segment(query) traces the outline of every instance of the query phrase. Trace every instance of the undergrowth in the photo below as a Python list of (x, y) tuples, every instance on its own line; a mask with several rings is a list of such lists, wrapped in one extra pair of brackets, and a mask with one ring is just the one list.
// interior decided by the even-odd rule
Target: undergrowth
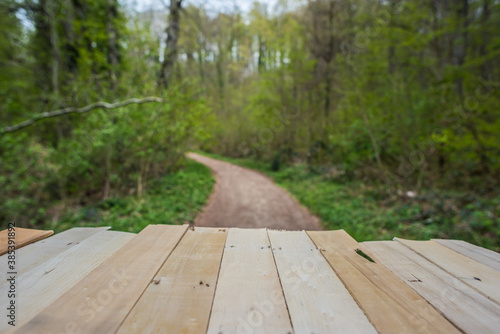
[(382, 184), (370, 184), (350, 179), (332, 177), (327, 173), (319, 173), (308, 168), (305, 163), (292, 166), (284, 166), (278, 171), (271, 171), (270, 163), (244, 159), (235, 159), (202, 153), (206, 155), (260, 171), (268, 176), (294, 196), (299, 202), (320, 218), (325, 229), (344, 229), (358, 241), (379, 240), (387, 240), (396, 237), (424, 240), (434, 238), (460, 239), (500, 252), (500, 196), (480, 197), (471, 193), (441, 190), (422, 190), (416, 194), (393, 190)]
[(192, 222), (207, 200), (213, 188), (214, 182), (213, 176), (207, 167), (191, 160), (187, 160), (185, 167), (176, 172), (164, 176), (149, 183), (147, 193), (141, 197), (132, 196), (107, 199), (85, 207), (69, 210), (62, 218), (45, 225), (44, 229), (53, 229), (56, 233), (74, 227), (101, 226), (111, 226), (112, 230), (138, 233), (149, 224), (182, 224)]

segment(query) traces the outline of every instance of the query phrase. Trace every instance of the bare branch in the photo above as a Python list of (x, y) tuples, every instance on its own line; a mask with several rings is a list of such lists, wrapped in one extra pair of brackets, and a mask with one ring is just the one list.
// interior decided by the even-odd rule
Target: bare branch
[(167, 101), (157, 97), (147, 97), (140, 99), (136, 98), (132, 98), (124, 101), (113, 103), (109, 103), (100, 101), (87, 106), (81, 108), (71, 107), (57, 110), (49, 112), (45, 112), (35, 116), (32, 118), (17, 124), (10, 126), (4, 128), (0, 130), (0, 135), (3, 135), (7, 133), (11, 133), (27, 127), (41, 120), (49, 118), (56, 117), (73, 113), (78, 113), (80, 114), (85, 113), (94, 109), (102, 108), (105, 109), (113, 109), (123, 107), (132, 104), (141, 104), (154, 102), (159, 103), (164, 103)]

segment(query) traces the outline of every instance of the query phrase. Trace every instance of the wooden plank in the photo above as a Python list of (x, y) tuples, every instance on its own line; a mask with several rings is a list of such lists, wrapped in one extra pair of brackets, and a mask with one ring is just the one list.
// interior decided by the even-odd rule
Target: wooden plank
[(97, 334), (102, 333), (114, 333), (144, 291), (155, 274), (175, 247), (186, 231), (187, 226), (149, 225), (117, 252), (74, 286), (53, 303), (17, 331), (19, 333), (51, 333), (72, 332)]
[[(367, 249), (360, 245), (343, 230), (336, 231), (308, 232), (310, 237), (323, 254), (356, 301), (364, 311), (370, 321), (379, 332), (388, 333), (398, 333), (402, 332), (413, 333), (431, 332), (440, 333), (458, 333), (457, 329), (443, 317), (419, 295), (404, 283), (374, 257)], [(371, 262), (356, 253), (357, 248), (376, 261)]]
[(472, 259), (491, 267), (495, 269), (500, 271), (500, 254), (491, 250), (480, 247), (461, 240), (432, 239), (432, 240), (441, 244)]
[[(55, 256), (41, 265), (36, 267), (17, 278), (17, 289), (18, 293), (17, 302), (18, 310), (16, 320), (16, 327), (22, 326), (76, 284), (85, 276), (111, 256), (136, 235), (131, 233), (103, 231), (83, 241), (79, 244)], [(10, 284), (0, 287), (0, 305), (5, 305), (9, 302), (7, 296)], [(15, 328), (10, 326), (5, 322), (0, 322), (0, 333), (12, 333)]]
[(433, 241), (415, 241), (396, 238), (394, 239), (410, 248), (452, 275), (473, 288), (495, 302), (500, 304), (500, 272), (490, 267), (461, 254), (442, 245)]
[(265, 229), (241, 229), (231, 228), (228, 233), (208, 329), (208, 334), (251, 333), (292, 333), (293, 331), (284, 298), (274, 261), (268, 237)]
[(320, 253), (304, 231), (292, 231), (286, 232), (268, 230), (274, 256), (294, 330), (298, 333), (377, 333), (373, 327), (325, 259)]
[(500, 307), (470, 287), (413, 251), (398, 242), (389, 241), (381, 242), (366, 242), (362, 244), (374, 254), (377, 258), (403, 281), (417, 292), (459, 328), (463, 331), (469, 333), (497, 333), (500, 326)]
[[(27, 245), (45, 238), (53, 234), (53, 231), (48, 231), (20, 228), (16, 227), (14, 231), (10, 232), (10, 233), (14, 233), (15, 249), (18, 249)], [(0, 255), (6, 254), (8, 250), (9, 242), (9, 229), (4, 230), (0, 231)]]
[(178, 245), (153, 280), (120, 328), (118, 333), (206, 333), (212, 304), (220, 265), (227, 233), (227, 229), (203, 228), (198, 227), (194, 230), (188, 230)]
[[(59, 253), (64, 251), (78, 244), (96, 233), (107, 230), (111, 227), (98, 227), (96, 228), (74, 228), (57, 234), (32, 244), (26, 246), (16, 251), (16, 257), (17, 259), (15, 268), (18, 276), (19, 276), (37, 266), (50, 259)], [(9, 271), (7, 267), (7, 258), (8, 254), (0, 255), (0, 270), (5, 273)], [(7, 281), (1, 279), (0, 285), (4, 285)]]

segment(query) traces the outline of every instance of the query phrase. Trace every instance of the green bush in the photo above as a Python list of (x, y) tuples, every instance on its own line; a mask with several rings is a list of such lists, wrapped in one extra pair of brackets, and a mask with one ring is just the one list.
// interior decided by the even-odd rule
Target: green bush
[(147, 193), (141, 197), (131, 196), (103, 200), (94, 205), (90, 205), (79, 209), (71, 210), (59, 220), (45, 224), (42, 228), (52, 229), (58, 232), (74, 227), (95, 226), (110, 226), (114, 230), (138, 233), (146, 226), (152, 224), (182, 224), (192, 222), (207, 200), (212, 191), (214, 184), (214, 177), (208, 168), (190, 160), (186, 160), (183, 168), (173, 173), (151, 180)]

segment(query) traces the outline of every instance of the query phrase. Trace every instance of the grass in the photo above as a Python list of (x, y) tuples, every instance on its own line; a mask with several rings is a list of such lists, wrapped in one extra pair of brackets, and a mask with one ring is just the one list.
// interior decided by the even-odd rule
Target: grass
[(478, 197), (471, 194), (448, 191), (421, 191), (417, 196), (410, 198), (403, 193), (399, 194), (382, 185), (368, 184), (358, 181), (332, 177), (325, 173), (316, 173), (309, 170), (306, 165), (285, 166), (276, 172), (270, 171), (270, 163), (261, 162), (245, 159), (233, 159), (210, 154), (202, 153), (206, 155), (260, 171), (268, 176), (294, 196), (299, 202), (320, 218), (325, 229), (344, 229), (358, 241), (377, 240), (389, 240), (395, 237), (424, 240), (434, 238), (447, 238), (464, 240), (500, 252), (500, 197)]
[[(344, 229), (358, 241), (377, 240), (389, 240), (395, 237), (412, 239), (449, 238), (464, 240), (500, 252), (500, 197), (478, 197), (466, 193), (425, 191), (412, 198), (396, 194), (380, 185), (368, 184), (359, 181), (333, 178), (324, 173), (314, 173), (305, 165), (285, 166), (276, 172), (271, 171), (269, 163), (245, 159), (234, 159), (203, 153), (204, 154), (264, 173), (285, 189), (314, 214), (320, 218), (325, 229)], [(113, 230), (137, 233), (150, 224), (180, 224), (192, 222), (207, 200), (213, 188), (214, 180), (209, 168), (188, 159), (184, 168), (176, 172), (150, 182), (147, 194), (140, 198), (133, 196), (108, 199), (86, 207), (70, 210), (60, 219), (41, 227), (45, 229), (53, 229), (56, 233), (73, 227), (92, 226), (111, 226)]]
[(214, 184), (213, 175), (207, 167), (191, 160), (187, 160), (185, 167), (177, 172), (166, 175), (149, 183), (147, 193), (140, 198), (133, 196), (106, 199), (93, 205), (70, 211), (57, 221), (45, 224), (44, 229), (53, 229), (56, 233), (74, 227), (101, 226), (111, 226), (113, 230), (138, 233), (149, 224), (181, 224), (192, 222), (207, 200), (212, 191)]

